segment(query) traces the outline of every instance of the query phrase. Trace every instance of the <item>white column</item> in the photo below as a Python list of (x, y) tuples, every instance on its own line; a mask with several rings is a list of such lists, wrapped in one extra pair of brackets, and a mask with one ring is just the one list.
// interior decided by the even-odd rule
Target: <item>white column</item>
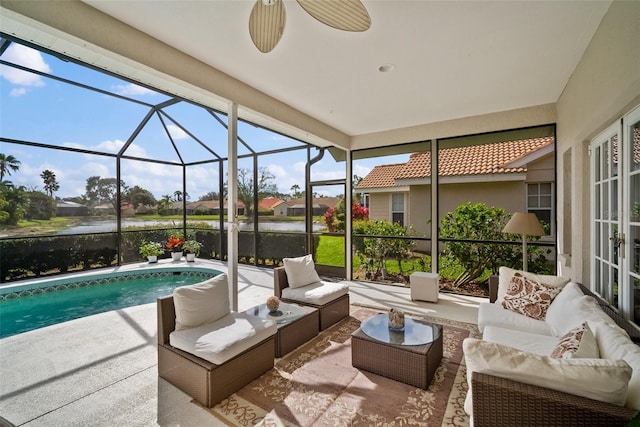
[(352, 183), (353, 176), (352, 169), (352, 152), (348, 149), (346, 152), (346, 169), (345, 192), (345, 206), (347, 213), (345, 224), (345, 270), (346, 279), (351, 281), (352, 277), (352, 219), (352, 196), (353, 192)]
[(231, 308), (234, 312), (238, 310), (238, 225), (237, 217), (238, 199), (238, 194), (237, 135), (237, 103), (231, 103), (228, 114), (228, 166), (227, 170), (228, 178), (228, 193), (227, 197), (228, 201), (227, 238), (228, 273)]

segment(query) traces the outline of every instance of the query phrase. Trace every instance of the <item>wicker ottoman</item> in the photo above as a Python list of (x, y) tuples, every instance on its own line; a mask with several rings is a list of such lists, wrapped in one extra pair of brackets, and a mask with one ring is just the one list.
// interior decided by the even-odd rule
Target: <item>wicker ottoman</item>
[(443, 355), (442, 326), (429, 324), (434, 330), (433, 341), (419, 345), (405, 345), (382, 341), (371, 337), (360, 328), (352, 334), (352, 366), (389, 378), (424, 389), (428, 388), (439, 365)]

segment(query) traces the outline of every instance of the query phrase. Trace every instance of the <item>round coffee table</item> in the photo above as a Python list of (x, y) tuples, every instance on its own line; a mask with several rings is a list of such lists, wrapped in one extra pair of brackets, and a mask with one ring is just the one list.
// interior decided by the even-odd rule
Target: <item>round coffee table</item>
[(399, 381), (422, 388), (427, 389), (442, 358), (443, 346), (442, 326), (405, 316), (405, 327), (401, 330), (389, 329), (388, 313), (381, 313), (373, 316), (363, 321), (359, 329), (352, 334), (352, 365), (357, 368), (365, 370)]

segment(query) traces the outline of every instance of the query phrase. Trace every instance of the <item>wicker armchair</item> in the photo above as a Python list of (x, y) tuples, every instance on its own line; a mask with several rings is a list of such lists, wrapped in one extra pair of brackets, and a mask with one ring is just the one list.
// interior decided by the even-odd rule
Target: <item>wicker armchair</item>
[(553, 390), (481, 373), (473, 372), (472, 379), (473, 422), (474, 427), (514, 426), (525, 427), (587, 426), (591, 427), (602, 426), (625, 426), (632, 419), (636, 412), (632, 409)]
[(204, 406), (211, 407), (251, 382), (274, 366), (275, 335), (268, 338), (224, 363), (217, 365), (191, 354), (171, 346), (168, 335), (176, 328), (176, 317), (173, 296), (159, 297), (157, 303), (158, 327), (158, 372), (159, 376), (182, 390)]
[(319, 310), (320, 331), (324, 330), (339, 321), (349, 316), (349, 294), (343, 295), (323, 305), (317, 305), (295, 300), (291, 300), (286, 298), (282, 298), (282, 290), (289, 287), (286, 271), (284, 267), (278, 267), (274, 269), (274, 294), (283, 301), (313, 307)]

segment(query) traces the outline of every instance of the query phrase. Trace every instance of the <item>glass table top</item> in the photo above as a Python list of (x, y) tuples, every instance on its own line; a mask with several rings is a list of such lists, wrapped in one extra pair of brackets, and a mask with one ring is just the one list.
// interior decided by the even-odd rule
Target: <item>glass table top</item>
[(430, 343), (436, 340), (440, 336), (442, 329), (440, 325), (433, 324), (418, 320), (405, 315), (405, 327), (401, 330), (389, 329), (388, 313), (381, 313), (364, 320), (361, 324), (361, 330), (370, 337), (379, 341), (391, 344), (408, 346), (415, 345), (422, 345)]
[(244, 311), (248, 314), (260, 318), (273, 320), (278, 324), (287, 324), (305, 316), (311, 309), (298, 305), (281, 302), (277, 311), (273, 313), (269, 311), (265, 304), (261, 304)]

